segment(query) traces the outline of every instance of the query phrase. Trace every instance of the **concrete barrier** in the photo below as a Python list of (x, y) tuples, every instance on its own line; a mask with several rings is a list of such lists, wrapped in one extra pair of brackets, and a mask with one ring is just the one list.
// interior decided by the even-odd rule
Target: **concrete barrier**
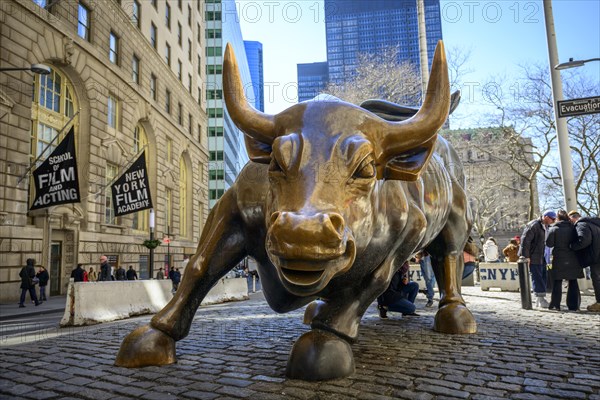
[(519, 290), (518, 270), (517, 263), (479, 263), (480, 283), (481, 290), (487, 291), (491, 288), (497, 288), (503, 291), (509, 291), (518, 292)]
[[(75, 326), (88, 325), (128, 318), (136, 315), (151, 314), (158, 312), (170, 301), (173, 296), (171, 292), (172, 285), (170, 280), (137, 280), (135, 281), (87, 282), (69, 283), (67, 295), (67, 302), (64, 315), (60, 323), (61, 326)], [(220, 279), (203, 300), (202, 304), (210, 304), (248, 299), (246, 279), (242, 278)]]

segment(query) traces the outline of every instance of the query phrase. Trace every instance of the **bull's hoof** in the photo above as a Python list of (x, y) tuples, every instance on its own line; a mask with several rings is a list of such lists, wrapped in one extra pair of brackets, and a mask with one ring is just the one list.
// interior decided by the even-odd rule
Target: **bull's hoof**
[(436, 314), (434, 322), (434, 330), (441, 333), (458, 334), (469, 334), (477, 332), (477, 324), (471, 312), (463, 305), (459, 303), (451, 303), (440, 308)]
[(175, 340), (159, 330), (155, 329), (148, 325), (146, 325), (136, 329), (126, 336), (121, 345), (115, 361), (116, 366), (131, 368), (150, 366), (155, 366), (171, 364), (176, 362)]
[(349, 343), (332, 333), (317, 329), (313, 329), (300, 337), (293, 346), (288, 362), (286, 373), (288, 378), (312, 381), (328, 380), (346, 377), (354, 373), (355, 369), (353, 355), (351, 348)]

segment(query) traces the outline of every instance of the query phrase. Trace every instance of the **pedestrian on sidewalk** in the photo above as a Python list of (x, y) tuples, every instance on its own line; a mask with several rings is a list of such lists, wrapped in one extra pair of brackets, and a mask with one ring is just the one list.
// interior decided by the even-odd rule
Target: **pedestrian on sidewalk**
[(126, 274), (127, 278), (127, 280), (137, 280), (138, 278), (136, 271), (134, 270), (132, 265), (130, 265), (128, 269)]
[(40, 293), (39, 301), (45, 301), (47, 300), (46, 293), (46, 288), (49, 280), (49, 276), (48, 272), (45, 268), (44, 266), (38, 265), (39, 269), (36, 275), (39, 281)]
[(548, 308), (549, 304), (545, 298), (547, 276), (545, 256), (545, 243), (548, 227), (555, 222), (557, 216), (555, 212), (551, 210), (546, 210), (540, 217), (529, 222), (526, 226), (521, 237), (521, 242), (519, 251), (519, 255), (525, 258), (529, 263), (531, 275), (533, 290), (536, 296), (536, 307), (544, 308)]
[(415, 282), (409, 281), (409, 264), (407, 260), (394, 275), (387, 290), (377, 298), (379, 314), (382, 319), (387, 319), (387, 311), (400, 312), (404, 316), (419, 316), (415, 313), (416, 307), (414, 303), (419, 290), (419, 285)]
[(162, 266), (158, 271), (155, 279), (160, 280), (164, 280), (165, 278), (163, 271), (163, 270)]
[(72, 271), (71, 276), (74, 280), (74, 282), (84, 282), (84, 270), (81, 263), (79, 263), (76, 268)]
[(109, 263), (108, 264), (108, 259), (105, 255), (101, 255), (100, 258), (101, 265), (100, 266), (100, 271), (98, 279), (98, 281), (110, 281), (112, 280), (111, 273), (111, 267)]
[(483, 244), (483, 250), (485, 262), (490, 263), (495, 263), (500, 262), (499, 257), (499, 249), (495, 239), (493, 237), (489, 237), (487, 241)]
[(509, 244), (503, 249), (503, 253), (506, 258), (507, 258), (508, 262), (517, 262), (519, 257), (518, 254), (519, 248), (517, 240), (514, 238), (510, 239)]
[(35, 288), (34, 279), (36, 274), (34, 266), (36, 260), (30, 258), (26, 260), (26, 266), (23, 267), (20, 272), (19, 275), (21, 279), (21, 286), (20, 284), (21, 292), (19, 307), (21, 308), (25, 307), (25, 301), (26, 293), (29, 292), (31, 300), (35, 302), (35, 306), (42, 304), (38, 300)]
[(179, 270), (179, 268), (175, 268), (172, 273), (171, 275), (172, 285), (172, 292), (174, 293), (177, 291), (179, 284), (181, 280), (181, 274)]
[(571, 221), (575, 223), (576, 237), (570, 245), (571, 249), (575, 250), (581, 265), (584, 267), (590, 266), (590, 276), (594, 290), (596, 303), (588, 306), (586, 310), (594, 312), (600, 312), (600, 218), (596, 217), (582, 217), (577, 211), (571, 211), (569, 214)]
[(560, 310), (560, 306), (562, 295), (562, 280), (568, 280), (568, 288), (566, 301), (568, 309), (572, 311), (579, 310), (581, 299), (577, 279), (584, 277), (582, 268), (580, 264), (575, 251), (570, 248), (570, 244), (576, 236), (576, 231), (565, 210), (559, 210), (557, 214), (558, 222), (550, 227), (546, 241), (546, 246), (552, 248), (552, 275), (554, 281), (549, 308), (551, 310)]
[(99, 279), (98, 278), (97, 274), (93, 268), (94, 267), (90, 267), (88, 274), (88, 281), (91, 282), (95, 282)]
[(123, 281), (127, 279), (125, 269), (121, 266), (119, 266), (116, 272), (116, 280), (119, 281)]
[(426, 294), (427, 300), (426, 307), (432, 307), (435, 293), (434, 290), (436, 282), (431, 262), (431, 258), (430, 254), (426, 250), (422, 250), (415, 255), (415, 259), (417, 263), (419, 263), (421, 271), (421, 275), (424, 281), (426, 288)]

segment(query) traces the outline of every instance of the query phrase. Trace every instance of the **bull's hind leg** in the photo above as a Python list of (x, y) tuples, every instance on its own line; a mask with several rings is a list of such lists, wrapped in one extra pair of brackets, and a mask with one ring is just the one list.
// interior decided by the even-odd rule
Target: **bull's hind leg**
[(154, 316), (148, 325), (135, 329), (124, 339), (114, 365), (125, 367), (137, 367), (175, 363), (175, 342), (187, 336), (194, 316), (201, 302), (215, 283), (243, 258), (245, 253), (240, 221), (233, 192), (229, 190), (212, 210), (208, 218), (195, 255), (191, 258), (179, 287), (171, 301), (159, 312)]
[[(460, 287), (462, 281), (463, 263), (463, 249), (467, 239), (470, 226), (466, 198), (455, 198), (452, 210), (446, 225), (436, 239), (426, 248), (432, 256), (432, 264), (440, 289), (440, 301), (439, 308), (434, 320), (434, 330), (445, 333), (463, 334), (476, 332), (476, 322), (472, 314), (467, 308), (461, 294)], [(464, 193), (460, 188), (454, 188), (455, 192)]]

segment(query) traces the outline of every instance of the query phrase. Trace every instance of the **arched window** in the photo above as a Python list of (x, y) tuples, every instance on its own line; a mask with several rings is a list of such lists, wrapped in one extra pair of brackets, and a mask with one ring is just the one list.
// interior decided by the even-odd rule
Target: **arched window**
[[(58, 133), (71, 118), (74, 114), (74, 110), (78, 107), (74, 94), (73, 86), (66, 76), (57, 70), (52, 68), (48, 75), (35, 75), (34, 82), (34, 96), (32, 104), (32, 122), (30, 156), (32, 161), (42, 154), (41, 162), (54, 150), (60, 141), (68, 132), (67, 130), (63, 131), (58, 139), (54, 140)], [(42, 153), (50, 143), (52, 143), (43, 154)], [(75, 134), (77, 145), (77, 128)]]
[(187, 191), (188, 190), (187, 183), (187, 169), (185, 161), (182, 155), (179, 162), (179, 233), (181, 237), (188, 237), (188, 219), (187, 210), (188, 212), (187, 204), (188, 200)]
[[(149, 160), (148, 141), (146, 134), (142, 126), (139, 124), (134, 128), (133, 139), (133, 151), (136, 155), (145, 148), (146, 154), (146, 162), (148, 163)], [(140, 211), (133, 213), (133, 221), (132, 228), (137, 230), (146, 231), (149, 229), (149, 211), (147, 208), (146, 210)]]

